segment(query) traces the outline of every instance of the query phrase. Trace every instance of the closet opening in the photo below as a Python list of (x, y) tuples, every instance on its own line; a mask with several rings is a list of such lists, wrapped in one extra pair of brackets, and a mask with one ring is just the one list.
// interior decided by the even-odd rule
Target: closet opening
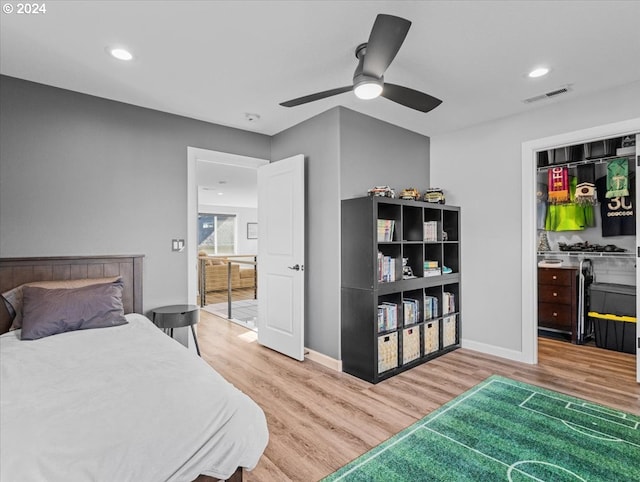
[(593, 346), (590, 353), (606, 355), (607, 350), (615, 350), (636, 358), (638, 382), (640, 380), (640, 364), (638, 360), (640, 333), (637, 329), (638, 300), (637, 291), (639, 277), (637, 263), (639, 256), (636, 175), (638, 168), (638, 144), (640, 140), (640, 118), (523, 143), (523, 232), (522, 351), (525, 362), (537, 363), (538, 337), (548, 337), (579, 345)]
[(536, 151), (537, 188), (536, 193), (536, 213), (538, 273), (538, 335), (558, 339), (576, 344), (592, 345), (605, 349), (635, 353), (636, 289), (636, 239), (635, 186), (636, 170), (635, 159), (636, 133)]

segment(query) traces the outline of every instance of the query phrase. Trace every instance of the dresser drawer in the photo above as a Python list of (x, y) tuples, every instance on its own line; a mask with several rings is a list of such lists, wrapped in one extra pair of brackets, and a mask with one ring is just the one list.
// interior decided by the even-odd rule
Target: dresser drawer
[(538, 270), (538, 285), (553, 285), (570, 286), (575, 278), (576, 276), (576, 270), (570, 269), (548, 269), (542, 268)]
[(540, 302), (538, 305), (538, 310), (539, 326), (572, 332), (573, 328), (572, 311), (571, 306)]
[(538, 292), (538, 298), (539, 302), (563, 304), (572, 304), (574, 294), (572, 288), (568, 286), (540, 285)]

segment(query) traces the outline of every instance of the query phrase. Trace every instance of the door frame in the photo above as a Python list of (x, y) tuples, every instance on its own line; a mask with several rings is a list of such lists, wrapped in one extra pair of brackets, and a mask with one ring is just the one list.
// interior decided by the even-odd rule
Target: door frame
[[(522, 143), (522, 187), (521, 191), (522, 199), (522, 233), (521, 237), (522, 247), (522, 291), (521, 334), (522, 361), (533, 364), (538, 364), (538, 344), (537, 321), (538, 317), (537, 300), (537, 266), (536, 243), (537, 238), (536, 213), (537, 166), (536, 152), (565, 145), (575, 144), (640, 132), (640, 117), (623, 121), (528, 141)], [(636, 189), (636, 206), (638, 206), (637, 200), (640, 196)], [(638, 238), (639, 232), (636, 236), (636, 245), (639, 245)], [(636, 267), (636, 278), (640, 268)]]
[(226, 165), (242, 167), (257, 168), (262, 165), (270, 164), (270, 160), (206, 149), (187, 146), (187, 238), (186, 242), (187, 268), (187, 295), (188, 303), (198, 305), (197, 246), (198, 187), (197, 182), (197, 161), (203, 161)]

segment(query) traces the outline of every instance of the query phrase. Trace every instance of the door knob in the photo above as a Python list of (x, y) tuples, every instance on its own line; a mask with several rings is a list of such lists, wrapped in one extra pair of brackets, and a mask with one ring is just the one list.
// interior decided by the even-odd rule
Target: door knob
[(298, 264), (296, 264), (293, 266), (288, 267), (288, 269), (294, 270), (296, 271), (300, 271), (301, 269), (300, 265)]

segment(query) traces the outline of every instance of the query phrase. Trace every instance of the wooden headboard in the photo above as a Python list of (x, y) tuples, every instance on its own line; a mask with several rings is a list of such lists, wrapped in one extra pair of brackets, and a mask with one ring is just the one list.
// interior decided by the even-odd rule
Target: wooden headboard
[[(144, 255), (111, 255), (107, 256), (59, 257), (0, 258), (0, 294), (22, 284), (35, 281), (63, 280), (107, 277), (118, 276), (122, 277), (124, 283), (123, 302), (125, 313), (135, 312), (142, 313), (143, 306), (142, 299), (142, 263)], [(0, 334), (7, 332), (11, 324), (11, 320), (4, 304), (0, 301)]]

